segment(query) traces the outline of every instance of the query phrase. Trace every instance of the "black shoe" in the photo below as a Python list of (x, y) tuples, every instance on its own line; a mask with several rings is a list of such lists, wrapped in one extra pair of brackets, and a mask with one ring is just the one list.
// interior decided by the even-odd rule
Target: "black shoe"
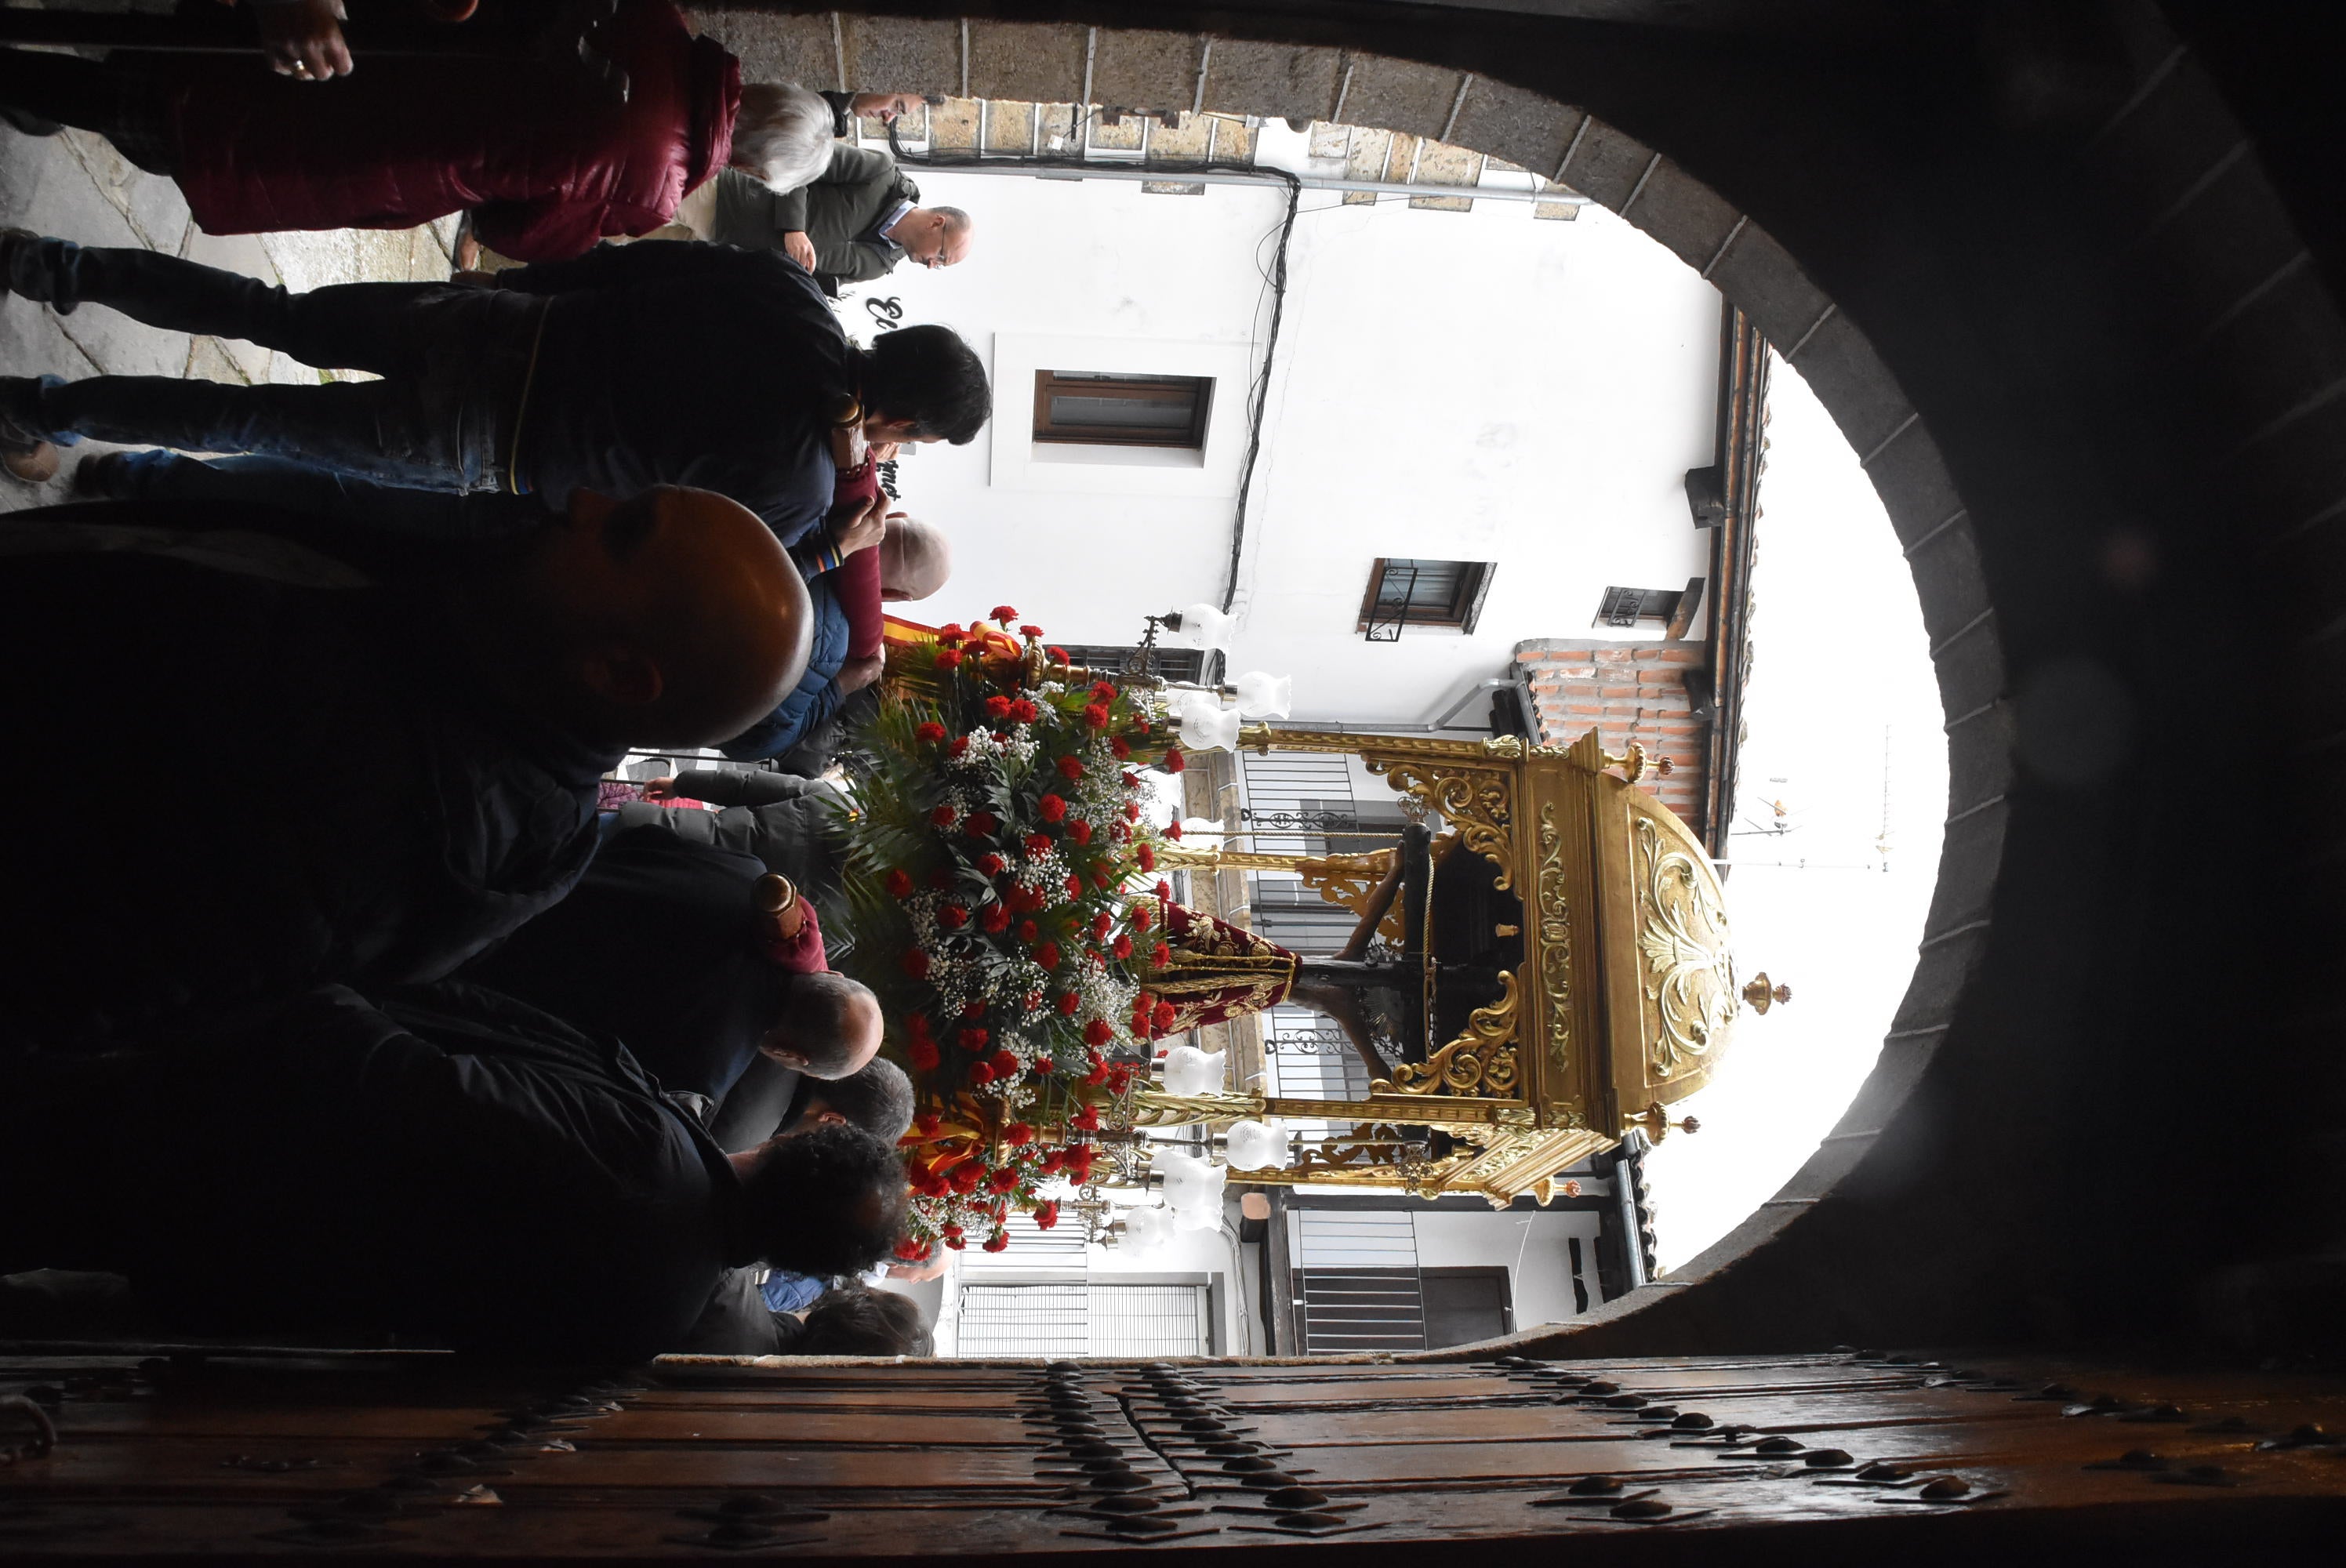
[(81, 457), (72, 474), (72, 488), (76, 494), (103, 499), (132, 499), (135, 495), (128, 453), (109, 451)]
[(64, 128), (60, 123), (14, 107), (0, 104), (0, 119), (26, 136), (38, 137), (55, 137)]

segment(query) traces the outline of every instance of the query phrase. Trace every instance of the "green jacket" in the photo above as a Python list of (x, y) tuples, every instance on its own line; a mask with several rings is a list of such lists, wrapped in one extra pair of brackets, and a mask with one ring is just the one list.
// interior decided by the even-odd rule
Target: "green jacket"
[(712, 241), (749, 249), (780, 250), (786, 232), (806, 232), (817, 256), (816, 276), (830, 289), (842, 282), (868, 281), (886, 275), (903, 257), (902, 249), (877, 240), (871, 231), (901, 202), (919, 203), (919, 190), (887, 154), (842, 144), (836, 148), (827, 170), (809, 185), (780, 193), (737, 169), (720, 172)]

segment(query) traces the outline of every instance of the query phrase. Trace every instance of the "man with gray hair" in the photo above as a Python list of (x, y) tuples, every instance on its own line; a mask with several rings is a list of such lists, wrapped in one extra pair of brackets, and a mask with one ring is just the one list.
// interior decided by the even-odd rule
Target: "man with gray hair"
[(974, 225), (968, 214), (956, 207), (922, 207), (919, 188), (886, 153), (839, 144), (826, 170), (811, 182), (784, 192), (729, 169), (717, 178), (714, 216), (704, 237), (719, 244), (762, 250), (781, 249), (813, 275), (823, 291), (835, 297), (842, 283), (877, 280), (907, 259), (930, 269), (955, 265), (968, 255)]
[(760, 860), (649, 827), (618, 832), (606, 842), (570, 896), (517, 931), (503, 947), (468, 966), (464, 978), (525, 1001), (588, 1033), (618, 1038), (667, 1090), (719, 1102), (753, 1061), (821, 1079), (845, 1078), (872, 1059), (882, 1042), (878, 1001), (861, 983), (824, 970), (820, 932), (809, 911), (798, 935), (779, 939), (765, 899), (771, 879)]

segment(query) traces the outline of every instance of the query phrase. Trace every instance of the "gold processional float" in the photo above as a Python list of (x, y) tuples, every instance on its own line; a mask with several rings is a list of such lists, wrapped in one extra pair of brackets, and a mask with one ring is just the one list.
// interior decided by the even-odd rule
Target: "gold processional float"
[[(1631, 1127), (1658, 1139), (1671, 1124), (1668, 1108), (1701, 1089), (1729, 1044), (1743, 1004), (1763, 1013), (1790, 993), (1761, 974), (1738, 985), (1721, 889), (1705, 848), (1684, 822), (1639, 785), (1650, 764), (1642, 745), (1609, 755), (1594, 730), (1568, 747), (1533, 745), (1512, 736), (1477, 741), (1247, 725), (1238, 732), (1240, 748), (1351, 755), (1402, 792), (1405, 812), (1446, 830), (1430, 875), (1487, 877), (1489, 902), (1506, 914), (1481, 933), (1434, 930), (1437, 900), (1424, 896), (1417, 941), (1404, 942), (1423, 970), (1423, 1057), (1397, 1064), (1360, 1099), (1316, 1100), (1239, 1093), (1179, 1095), (1150, 1084), (1134, 1089), (1127, 1111), (1134, 1130), (1270, 1120), (1352, 1124), (1309, 1145), (1286, 1166), (1231, 1173), (1241, 1183), (1394, 1189), (1423, 1196), (1474, 1193), (1502, 1207), (1525, 1194), (1548, 1202), (1574, 1165), (1616, 1147)], [(1357, 911), (1395, 851), (1321, 858), (1176, 848), (1159, 860), (1197, 870), (1294, 870), (1326, 900)], [(1464, 938), (1500, 954), (1494, 997), (1471, 1010), (1457, 1032), (1438, 1031), (1444, 947)]]

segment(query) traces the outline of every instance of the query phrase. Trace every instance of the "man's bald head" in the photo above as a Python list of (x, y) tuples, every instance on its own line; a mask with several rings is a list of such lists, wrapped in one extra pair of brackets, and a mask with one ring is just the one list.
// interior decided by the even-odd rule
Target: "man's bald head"
[(896, 514), (887, 518), (880, 558), (883, 600), (923, 600), (942, 589), (952, 573), (951, 544), (940, 529), (908, 516)]
[(620, 503), (587, 491), (574, 492), (568, 513), (546, 532), (522, 565), (520, 587), (539, 647), (514, 672), (533, 699), (592, 739), (634, 746), (714, 745), (740, 733), (782, 701), (805, 672), (814, 622), (804, 582), (778, 539), (749, 508), (710, 492), (658, 486)]

